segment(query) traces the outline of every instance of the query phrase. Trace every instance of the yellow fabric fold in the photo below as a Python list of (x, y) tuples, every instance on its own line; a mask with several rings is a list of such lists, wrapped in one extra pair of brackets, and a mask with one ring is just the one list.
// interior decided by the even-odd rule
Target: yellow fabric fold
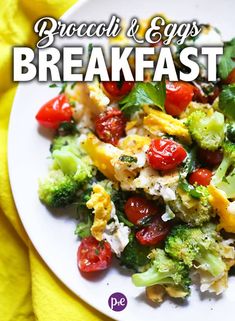
[(33, 24), (36, 19), (44, 15), (58, 17), (64, 13), (76, 0), (0, 0), (0, 115), (0, 321), (98, 321), (105, 321), (109, 319), (90, 307), (68, 290), (52, 273), (44, 263), (30, 242), (18, 216), (12, 197), (8, 174), (7, 161), (7, 141), (9, 117), (17, 86), (11, 82), (12, 66), (11, 58), (12, 46), (19, 45), (33, 45), (35, 40), (33, 33)]

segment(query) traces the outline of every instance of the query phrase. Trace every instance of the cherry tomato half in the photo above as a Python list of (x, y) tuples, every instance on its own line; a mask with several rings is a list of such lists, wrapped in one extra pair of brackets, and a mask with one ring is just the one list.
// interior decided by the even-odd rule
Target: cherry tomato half
[(108, 81), (106, 82), (102, 82), (103, 86), (105, 90), (111, 97), (115, 98), (119, 98), (128, 94), (132, 89), (134, 85), (134, 82), (126, 81), (119, 81), (121, 82), (113, 81)]
[(71, 120), (72, 118), (72, 109), (69, 103), (67, 97), (63, 94), (61, 94), (56, 97), (52, 99), (42, 106), (38, 112), (36, 116), (37, 121), (43, 126), (48, 128), (57, 129), (59, 126), (61, 122), (67, 122)]
[(123, 114), (120, 110), (113, 108), (108, 108), (105, 112), (98, 115), (95, 121), (95, 129), (96, 133), (100, 139), (107, 143), (112, 143), (110, 144), (116, 145), (121, 137), (125, 135), (125, 130), (126, 120)]
[(153, 215), (158, 214), (159, 210), (157, 206), (154, 203), (154, 202), (143, 197), (139, 196), (134, 196), (129, 198), (125, 204), (124, 209), (126, 215), (129, 221), (136, 225), (140, 224), (143, 219), (149, 216)]
[(89, 237), (83, 238), (80, 245), (79, 246), (77, 254), (77, 261), (79, 269), (83, 272), (93, 272), (107, 269), (111, 263), (111, 260), (112, 256), (110, 244), (108, 242), (104, 241), (98, 242), (94, 237), (90, 236)]
[(178, 116), (185, 110), (188, 105), (192, 100), (194, 93), (194, 87), (190, 84), (180, 81), (175, 82), (171, 82), (167, 81), (166, 84), (166, 93), (165, 108), (167, 113), (173, 116)]
[(190, 174), (189, 179), (189, 183), (193, 185), (196, 183), (199, 185), (208, 186), (210, 183), (212, 176), (212, 172), (210, 170), (203, 168), (199, 168)]
[(160, 216), (156, 216), (151, 223), (147, 226), (143, 228), (136, 233), (136, 237), (139, 243), (143, 245), (155, 245), (159, 243), (165, 239), (170, 230), (170, 226), (169, 223), (163, 221)]
[(176, 168), (179, 164), (181, 164), (187, 155), (187, 154), (184, 148), (179, 144), (169, 139), (153, 139), (147, 152), (147, 159), (149, 164), (153, 169), (160, 170), (168, 170)]
[(197, 153), (199, 160), (204, 164), (212, 166), (216, 166), (220, 164), (223, 158), (223, 153), (220, 151), (213, 151), (205, 150), (200, 148)]
[(235, 83), (235, 67), (229, 74), (225, 82), (228, 84), (232, 84)]
[[(212, 84), (211, 83), (209, 84), (205, 82), (197, 82), (194, 87), (193, 85), (194, 91), (194, 93), (193, 100), (197, 102), (205, 104), (207, 103), (212, 104), (214, 101), (218, 96), (220, 92), (218, 85)], [(208, 90), (209, 88), (209, 92), (208, 94)], [(211, 89), (210, 87), (211, 85)]]

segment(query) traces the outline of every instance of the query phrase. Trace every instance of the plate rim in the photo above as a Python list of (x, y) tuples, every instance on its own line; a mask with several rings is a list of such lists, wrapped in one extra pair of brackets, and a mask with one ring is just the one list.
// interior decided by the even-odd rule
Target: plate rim
[[(13, 139), (13, 132), (12, 128), (13, 120), (12, 122), (14, 111), (18, 105), (17, 102), (19, 98), (22, 86), (25, 83), (21, 84), (20, 81), (17, 85), (16, 93), (15, 94), (10, 113), (9, 121), (8, 125), (7, 142), (7, 162), (8, 174), (11, 192), (15, 207), (16, 207), (17, 213), (23, 226), (24, 230), (26, 234), (33, 246), (42, 261), (52, 273), (67, 289), (91, 308), (95, 309), (100, 313), (111, 319), (118, 320), (111, 316), (108, 312), (103, 306), (101, 307), (97, 304), (93, 302), (91, 304), (87, 299), (87, 298), (80, 293), (79, 294), (71, 287), (63, 281), (57, 273), (56, 273), (43, 256), (39, 247), (33, 240), (33, 237), (31, 237), (31, 233), (27, 230), (25, 220), (24, 222), (24, 217), (20, 214), (19, 205), (15, 197), (16, 191), (13, 182), (14, 181), (13, 176), (12, 169), (11, 169), (13, 161), (12, 160), (14, 153), (12, 149), (13, 144), (11, 143)], [(69, 18), (73, 13), (87, 3), (93, 0), (80, 0), (72, 6), (60, 17), (58, 19), (64, 20)]]

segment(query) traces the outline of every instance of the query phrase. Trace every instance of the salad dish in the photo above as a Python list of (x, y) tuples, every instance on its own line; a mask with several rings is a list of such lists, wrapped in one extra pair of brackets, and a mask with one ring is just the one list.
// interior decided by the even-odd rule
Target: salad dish
[[(74, 231), (78, 238), (77, 264), (84, 277), (89, 274), (112, 268), (112, 261), (115, 256), (121, 265), (132, 272), (133, 286), (144, 288), (148, 300), (159, 303), (166, 297), (186, 299), (190, 294), (190, 288), (197, 276), (199, 291), (220, 294), (227, 289), (229, 274), (234, 272), (235, 258), (235, 92), (235, 40), (223, 43), (221, 35), (217, 29), (209, 25), (202, 25), (202, 32), (194, 41), (195, 47), (203, 44), (224, 46), (224, 53), (218, 63), (218, 80), (212, 83), (206, 80), (205, 69), (202, 62), (199, 78), (190, 83), (180, 81), (174, 82), (165, 79), (160, 82), (151, 82), (151, 73), (146, 71), (145, 81), (136, 83), (124, 81), (116, 82), (100, 82), (98, 78), (90, 83), (70, 83), (61, 85), (60, 93), (41, 107), (36, 116), (39, 125), (50, 129), (54, 135), (50, 148), (51, 165), (46, 176), (39, 179), (38, 195), (42, 203), (49, 208), (63, 208), (65, 213), (68, 207), (72, 206), (77, 215), (77, 225)], [(173, 49), (175, 67), (178, 73), (183, 68), (179, 60), (179, 55), (181, 48), (174, 40), (171, 45)], [(157, 59), (158, 51), (162, 44), (157, 44), (156, 54), (148, 59)], [(117, 43), (125, 45), (125, 39), (117, 39)]]

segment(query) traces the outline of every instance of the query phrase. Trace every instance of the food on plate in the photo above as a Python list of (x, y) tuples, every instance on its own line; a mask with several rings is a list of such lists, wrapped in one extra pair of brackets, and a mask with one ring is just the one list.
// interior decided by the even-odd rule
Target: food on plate
[[(44, 178), (40, 178), (38, 191), (41, 202), (49, 208), (65, 208), (71, 205), (76, 209), (78, 222), (75, 233), (80, 240), (78, 244), (77, 259), (78, 268), (85, 274), (98, 272), (112, 267), (112, 257), (116, 257), (122, 267), (132, 271), (132, 281), (135, 286), (146, 288), (147, 298), (160, 304), (166, 296), (185, 299), (190, 295), (190, 288), (193, 282), (192, 274), (199, 275), (200, 290), (220, 294), (228, 287), (228, 272), (235, 263), (235, 93), (234, 75), (235, 71), (234, 58), (235, 40), (223, 44), (218, 30), (208, 25), (202, 25), (202, 32), (195, 41), (195, 45), (204, 44), (216, 44), (224, 45), (224, 53), (217, 64), (219, 72), (217, 81), (213, 83), (206, 81), (205, 69), (201, 61), (200, 77), (190, 83), (165, 79), (159, 82), (151, 82), (151, 75), (146, 69), (146, 81), (137, 83), (124, 81), (116, 81), (100, 82), (97, 78), (90, 84), (83, 83), (63, 84), (60, 94), (42, 106), (36, 116), (39, 125), (53, 130), (54, 136), (50, 146), (51, 162), (48, 172)], [(182, 67), (179, 60), (180, 47), (174, 39), (171, 44), (174, 54), (175, 67), (179, 73)], [(155, 56), (148, 59), (157, 59), (158, 50)]]

